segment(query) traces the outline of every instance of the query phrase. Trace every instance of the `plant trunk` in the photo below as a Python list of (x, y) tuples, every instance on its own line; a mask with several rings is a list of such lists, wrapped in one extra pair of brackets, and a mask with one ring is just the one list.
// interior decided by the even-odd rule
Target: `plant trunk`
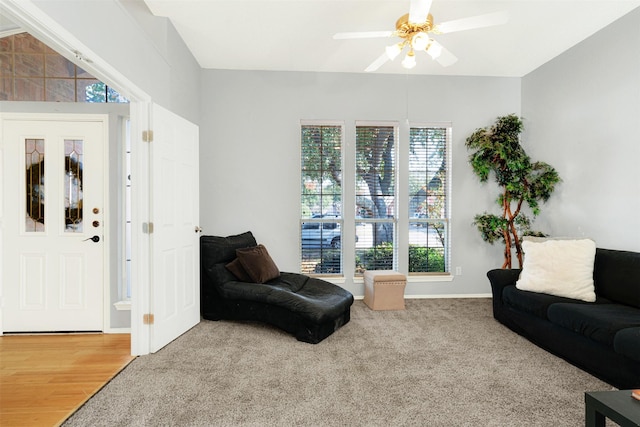
[(514, 225), (513, 222), (511, 225), (512, 229), (512, 233), (514, 237), (514, 245), (516, 249), (516, 253), (518, 261), (519, 267), (520, 268), (522, 268), (523, 262), (523, 255), (521, 243)]
[(510, 206), (509, 201), (508, 192), (505, 188), (503, 195), (503, 218), (507, 220), (507, 226), (503, 230), (503, 236), (505, 244), (504, 254), (505, 258), (502, 268), (505, 269), (512, 269), (511, 240), (511, 227), (512, 219), (510, 216)]
[(508, 230), (508, 229), (503, 230), (503, 231), (505, 242), (505, 249), (504, 253), (505, 257), (505, 260), (502, 267), (504, 269), (510, 269), (512, 265), (511, 252), (511, 241), (510, 234)]
[(519, 265), (519, 268), (522, 268), (523, 264), (523, 259), (522, 244), (517, 231), (515, 227), (515, 218), (519, 215), (524, 199), (520, 198), (517, 206), (516, 211), (512, 216), (512, 220), (510, 223), (511, 228), (511, 232), (514, 237), (514, 245), (516, 249), (516, 252)]

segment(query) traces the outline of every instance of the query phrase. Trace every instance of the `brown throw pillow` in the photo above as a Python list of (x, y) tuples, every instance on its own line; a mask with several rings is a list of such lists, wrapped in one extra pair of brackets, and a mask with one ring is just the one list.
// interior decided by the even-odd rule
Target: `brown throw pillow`
[(231, 262), (225, 265), (225, 266), (239, 281), (246, 282), (252, 282), (252, 279), (247, 273), (240, 262), (241, 261), (237, 258)]
[(239, 249), (236, 250), (236, 254), (243, 268), (255, 283), (264, 283), (280, 276), (280, 271), (270, 256), (265, 246), (261, 244), (254, 247)]

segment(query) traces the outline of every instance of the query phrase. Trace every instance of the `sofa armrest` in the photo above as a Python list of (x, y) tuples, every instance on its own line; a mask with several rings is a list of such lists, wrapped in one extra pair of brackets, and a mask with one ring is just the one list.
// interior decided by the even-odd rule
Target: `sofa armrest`
[(487, 276), (490, 282), (492, 290), (492, 297), (493, 314), (496, 319), (501, 320), (503, 316), (502, 315), (503, 310), (502, 295), (503, 289), (507, 286), (514, 285), (518, 279), (521, 271), (521, 269), (493, 269), (487, 272)]
[(494, 301), (501, 301), (502, 297), (502, 290), (507, 286), (514, 285), (518, 279), (521, 271), (521, 269), (493, 269), (487, 272), (487, 276), (490, 282)]
[(487, 275), (491, 285), (494, 298), (496, 297), (501, 297), (502, 291), (503, 288), (510, 285), (514, 285), (518, 279), (521, 271), (521, 269), (493, 269), (488, 272)]

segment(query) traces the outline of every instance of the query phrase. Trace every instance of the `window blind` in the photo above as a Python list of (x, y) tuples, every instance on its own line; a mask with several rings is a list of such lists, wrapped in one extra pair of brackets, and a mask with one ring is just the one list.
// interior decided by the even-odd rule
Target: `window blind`
[(449, 161), (448, 144), (450, 128), (442, 127), (411, 127), (409, 141), (409, 248), (409, 266), (408, 271), (411, 273), (448, 272), (448, 187)]
[(355, 149), (356, 169), (355, 189), (356, 203), (356, 234), (358, 238), (355, 251), (356, 273), (360, 274), (367, 270), (390, 270), (396, 268), (396, 154), (397, 126), (356, 125), (356, 145)]
[(342, 125), (303, 125), (301, 129), (301, 221), (300, 229), (301, 243), (301, 272), (307, 274), (342, 274), (342, 130)]

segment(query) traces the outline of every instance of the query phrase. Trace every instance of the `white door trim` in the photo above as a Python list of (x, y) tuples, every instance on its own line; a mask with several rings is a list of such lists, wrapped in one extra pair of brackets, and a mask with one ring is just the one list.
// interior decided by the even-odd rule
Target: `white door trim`
[(132, 241), (131, 302), (131, 333), (132, 355), (149, 355), (151, 342), (150, 331), (150, 325), (143, 323), (143, 315), (151, 312), (151, 292), (150, 279), (151, 273), (150, 264), (151, 245), (150, 236), (144, 232), (142, 224), (149, 221), (150, 215), (150, 169), (149, 165), (150, 153), (150, 146), (142, 140), (143, 132), (149, 129), (149, 123), (151, 102), (137, 102), (130, 105), (131, 131), (131, 169), (133, 178), (131, 187), (132, 217), (131, 237)]

